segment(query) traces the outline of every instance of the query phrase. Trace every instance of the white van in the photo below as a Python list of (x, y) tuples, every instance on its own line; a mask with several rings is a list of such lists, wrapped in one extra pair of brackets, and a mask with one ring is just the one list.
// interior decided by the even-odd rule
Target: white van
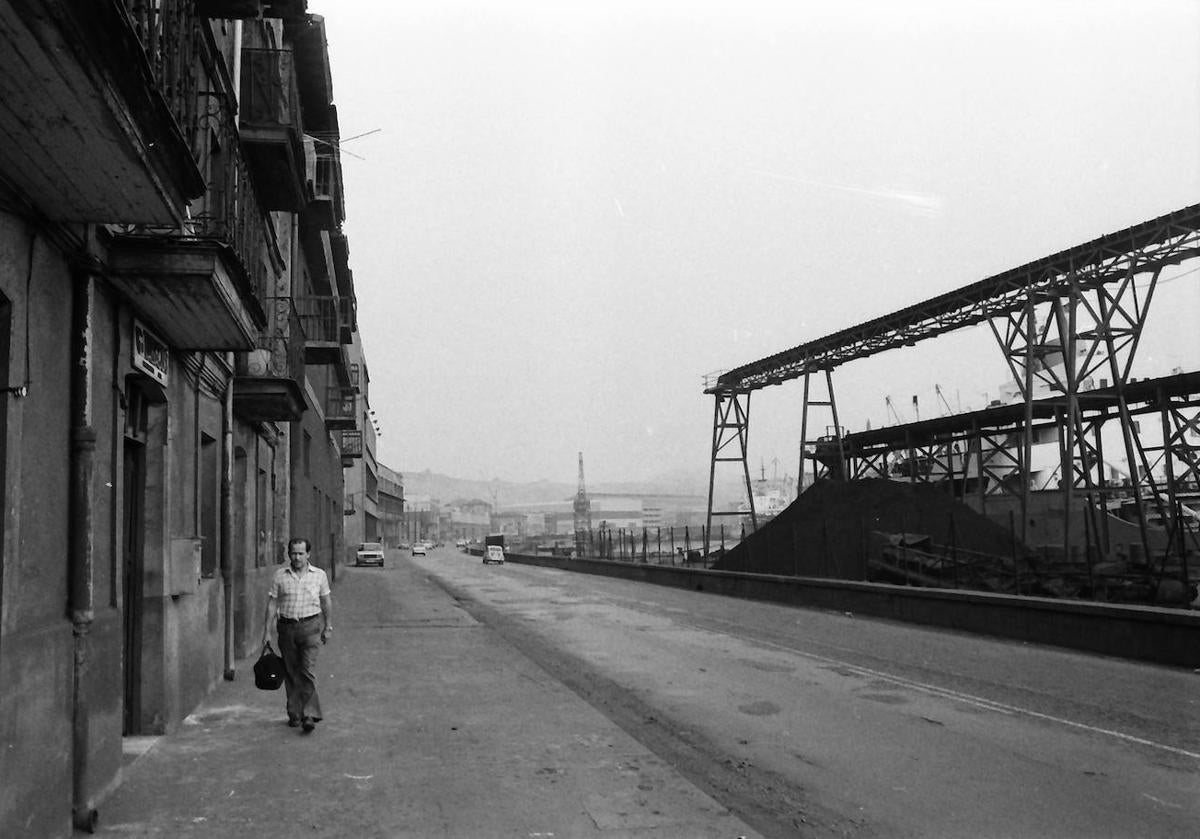
[(504, 564), (505, 560), (503, 547), (499, 545), (487, 545), (485, 549), (482, 559), (484, 565), (491, 563)]

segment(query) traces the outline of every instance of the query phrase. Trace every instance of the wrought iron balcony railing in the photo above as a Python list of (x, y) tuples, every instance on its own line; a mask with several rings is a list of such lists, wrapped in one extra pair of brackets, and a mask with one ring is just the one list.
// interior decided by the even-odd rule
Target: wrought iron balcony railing
[(342, 430), (340, 433), (340, 439), (341, 445), (340, 450), (342, 458), (361, 458), (363, 455), (363, 434), (361, 430), (355, 429), (353, 430)]
[(257, 348), (246, 355), (245, 375), (287, 379), (303, 383), (305, 375), (304, 348), (305, 338), (301, 323), (291, 298), (275, 297), (266, 299), (268, 325), (260, 334)]
[(200, 122), (199, 71), (202, 46), (200, 21), (194, 10), (193, 0), (125, 0), (126, 10), (144, 49), (158, 88), (185, 137), (195, 143)]
[(327, 428), (331, 429), (352, 430), (358, 427), (357, 423), (358, 395), (355, 389), (330, 385), (326, 390), (325, 419)]
[(315, 161), (314, 195), (318, 197), (329, 198), (336, 201), (340, 188), (340, 162), (338, 157), (335, 153), (327, 151), (321, 151), (318, 145)]
[(235, 371), (233, 400), (235, 414), (250, 421), (294, 421), (300, 419), (306, 408), (304, 393), (305, 376), (304, 335), (290, 298), (272, 298), (267, 301), (267, 325), (259, 334), (256, 347), (238, 355)]
[(348, 343), (346, 336), (355, 319), (354, 302), (351, 298), (331, 296), (302, 296), (294, 299), (300, 321), (309, 343), (331, 343), (335, 344)]
[[(188, 239), (216, 240), (230, 247), (260, 301), (270, 292), (263, 246), (272, 249), (275, 263), (280, 262), (275, 231), (265, 215), (239, 143), (234, 103), (227, 95), (200, 95), (205, 50), (200, 27), (208, 24), (196, 15), (192, 0), (135, 0), (126, 6), (150, 63), (160, 91), (184, 133), (191, 140), (194, 156), (207, 176), (207, 190), (203, 198), (193, 204), (193, 213), (180, 229), (138, 225), (117, 227), (118, 234), (133, 236), (176, 236)], [(216, 87), (210, 79), (203, 84), (205, 90)]]
[(240, 113), (242, 126), (269, 128), (293, 128), (298, 130), (301, 124), (299, 95), (294, 68), (294, 57), (290, 50), (255, 48), (242, 48), (242, 69)]

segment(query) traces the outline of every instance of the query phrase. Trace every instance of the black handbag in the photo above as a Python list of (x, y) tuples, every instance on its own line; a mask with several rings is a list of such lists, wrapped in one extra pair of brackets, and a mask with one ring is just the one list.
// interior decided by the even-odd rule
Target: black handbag
[(284, 680), (285, 669), (283, 659), (275, 653), (268, 641), (264, 646), (261, 655), (253, 667), (255, 685), (258, 689), (267, 690), (277, 690), (282, 684)]

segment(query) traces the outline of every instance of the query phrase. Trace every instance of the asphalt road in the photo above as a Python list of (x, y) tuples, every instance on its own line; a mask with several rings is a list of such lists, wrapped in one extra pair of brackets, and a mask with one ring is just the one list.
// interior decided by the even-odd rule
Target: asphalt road
[(905, 625), (840, 613), (798, 609), (517, 564), (483, 567), (478, 559), (447, 548), (411, 560), (458, 598), (460, 604), (765, 836), (1074, 837), (1196, 836), (1200, 818), (1200, 674)]

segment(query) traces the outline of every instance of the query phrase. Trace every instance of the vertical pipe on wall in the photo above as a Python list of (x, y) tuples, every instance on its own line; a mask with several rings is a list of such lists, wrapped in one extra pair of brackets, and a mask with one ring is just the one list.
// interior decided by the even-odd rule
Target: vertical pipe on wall
[(233, 38), (232, 77), (233, 89), (232, 94), (240, 109), (240, 80), (242, 60), (243, 26), (243, 20), (238, 19), (233, 21)]
[[(220, 488), (219, 526), (220, 530), (220, 550), (219, 559), (223, 590), (224, 624), (224, 677), (228, 682), (234, 679), (234, 664), (235, 660), (234, 637), (233, 529), (232, 491), (233, 477), (233, 397), (234, 379), (231, 374), (226, 386), (222, 407), (222, 470)], [(232, 370), (233, 358), (231, 353), (228, 357)]]
[(74, 826), (90, 831), (95, 829), (97, 814), (87, 790), (89, 743), (88, 703), (85, 689), (89, 660), (89, 634), (94, 618), (94, 562), (92, 485), (97, 434), (93, 421), (93, 398), (91, 384), (94, 353), (95, 282), (87, 267), (74, 269), (72, 295), (72, 370), (70, 384), (70, 481), (68, 527), (69, 609), (73, 635), (72, 742), (73, 818)]

